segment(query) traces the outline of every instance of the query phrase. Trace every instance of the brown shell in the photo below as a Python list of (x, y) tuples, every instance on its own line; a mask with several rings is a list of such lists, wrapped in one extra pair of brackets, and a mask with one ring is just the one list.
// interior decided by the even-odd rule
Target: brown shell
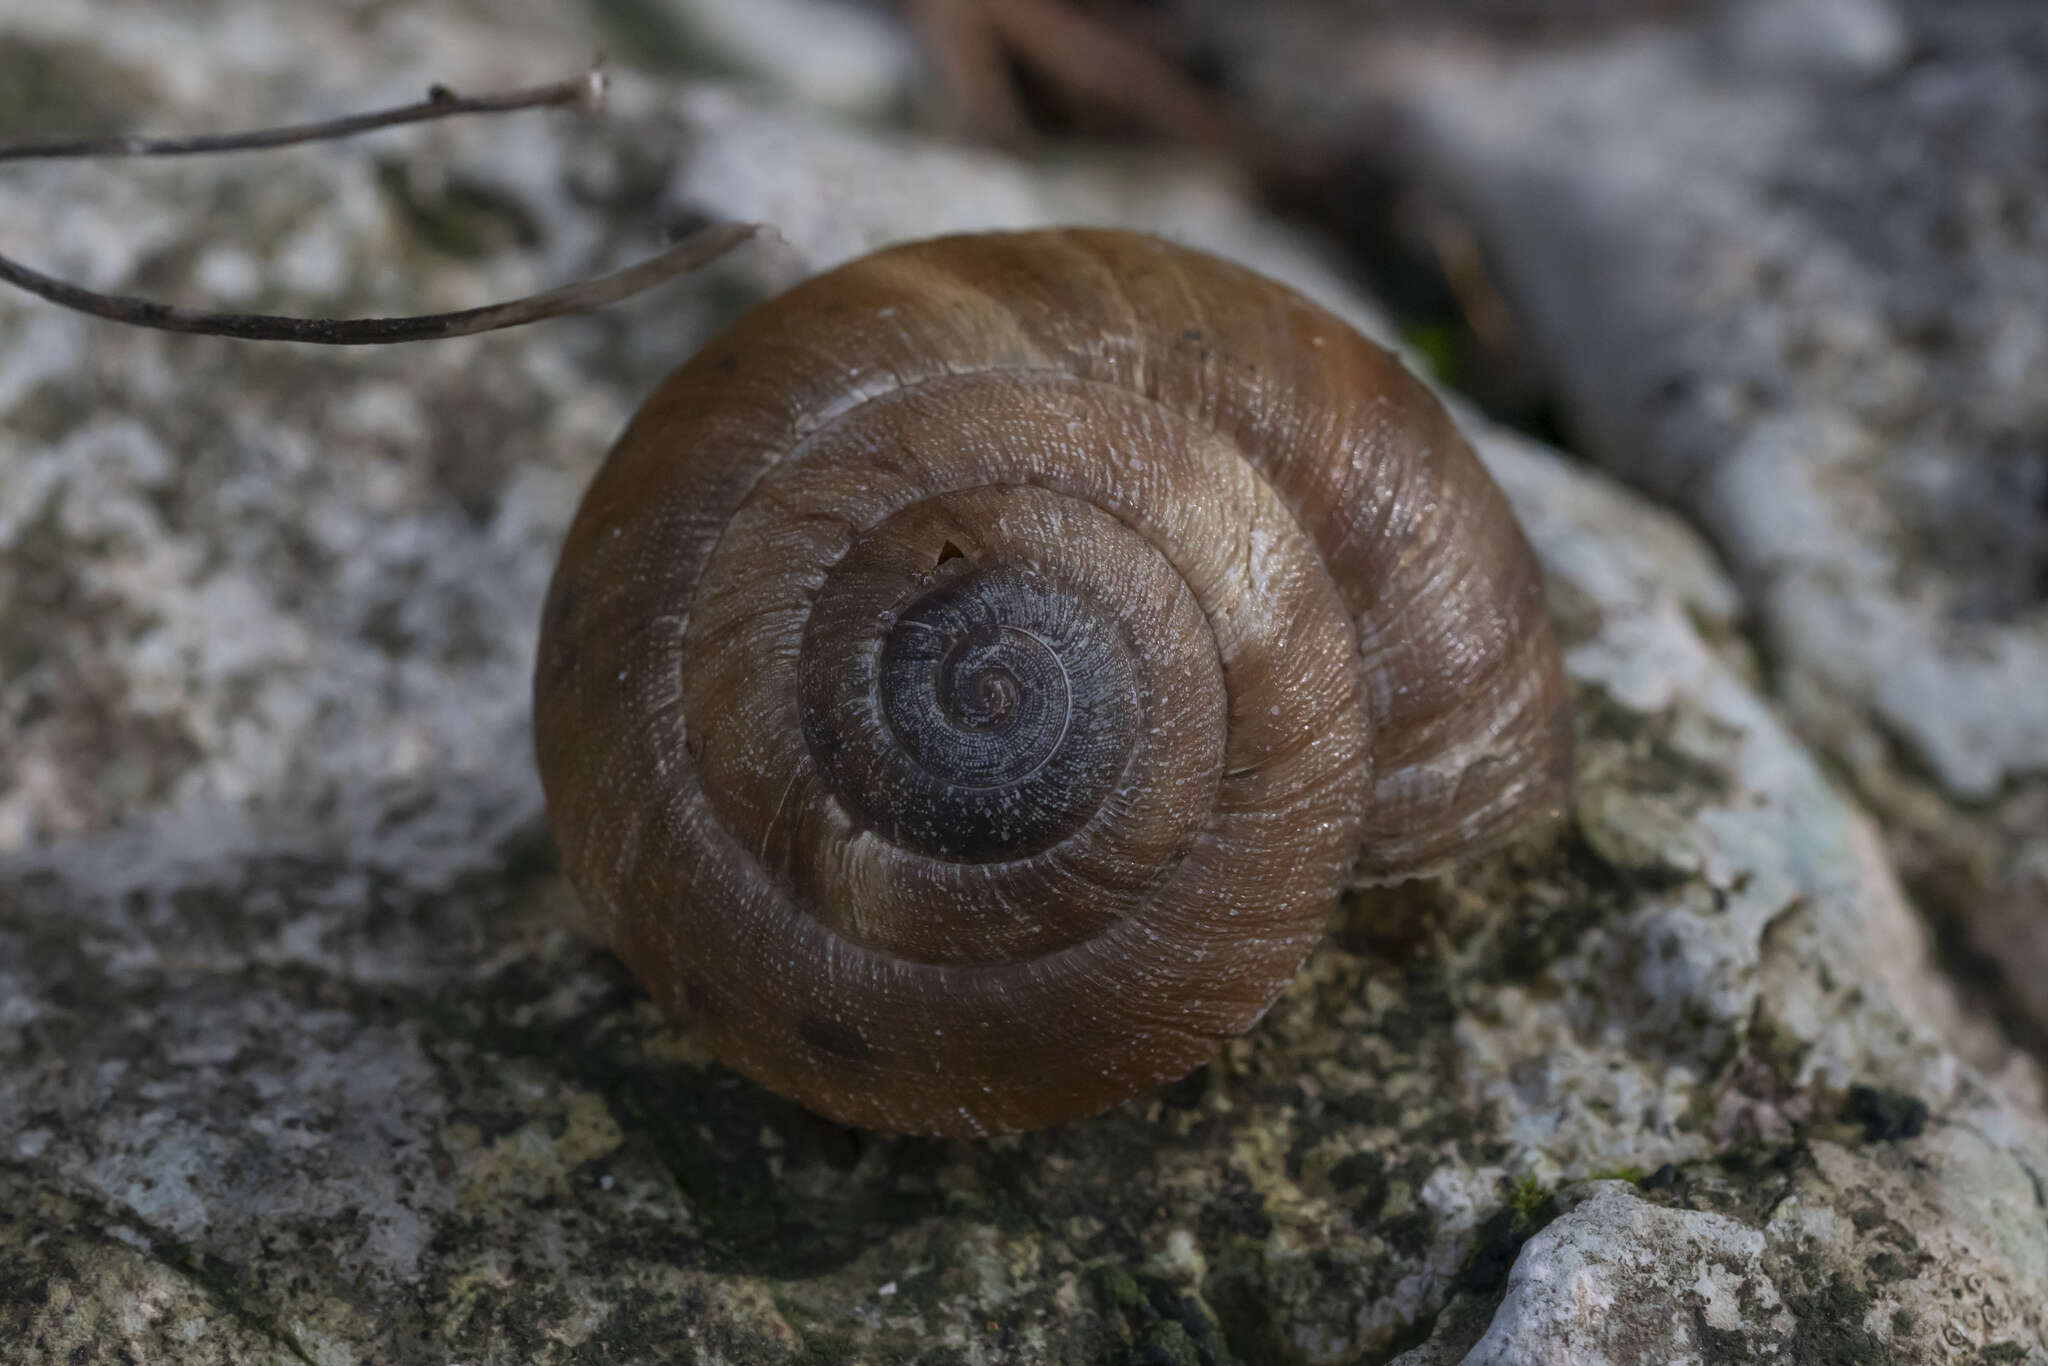
[(1535, 562), (1503, 498), (1435, 399), (1389, 354), (1298, 294), (1234, 265), (1138, 234), (1050, 231), (947, 238), (889, 249), (832, 271), (755, 310), (675, 373), (640, 411), (584, 497), (545, 606), (536, 682), (536, 740), (553, 830), (594, 921), (650, 992), (746, 1075), (836, 1120), (883, 1130), (965, 1135), (1034, 1128), (1086, 1115), (1187, 1073), (1256, 1021), (1298, 970), (1346, 883), (1419, 872), (1562, 807), (1570, 763), (1564, 685)]

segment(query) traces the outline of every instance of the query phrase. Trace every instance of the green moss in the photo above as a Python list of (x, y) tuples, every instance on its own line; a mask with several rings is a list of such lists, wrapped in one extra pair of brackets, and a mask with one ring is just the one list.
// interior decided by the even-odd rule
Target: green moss
[(1748, 1138), (1735, 1142), (1714, 1156), (1714, 1160), (1723, 1170), (1732, 1174), (1743, 1175), (1762, 1171), (1767, 1167), (1775, 1151), (1771, 1146), (1756, 1138)]
[(1458, 335), (1451, 327), (1437, 324), (1417, 324), (1404, 329), (1402, 340), (1419, 358), (1431, 377), (1442, 383), (1456, 385), (1461, 368), (1461, 350)]
[(1641, 1167), (1631, 1164), (1624, 1164), (1619, 1166), (1598, 1169), (1588, 1173), (1586, 1179), (1590, 1181), (1611, 1180), (1621, 1180), (1640, 1187), (1646, 1178), (1646, 1174)]
[(1203, 1366), (1201, 1354), (1194, 1340), (1178, 1322), (1163, 1321), (1148, 1324), (1133, 1343), (1127, 1359), (1137, 1366)]
[(1200, 1295), (1187, 1293), (1163, 1279), (1135, 1275), (1118, 1266), (1098, 1267), (1093, 1277), (1096, 1289), (1109, 1306), (1121, 1326), (1125, 1349), (1120, 1359), (1135, 1366), (1181, 1366), (1184, 1362), (1201, 1366), (1235, 1366), (1237, 1361), (1215, 1314)]
[(1097, 1267), (1094, 1277), (1097, 1290), (1112, 1309), (1122, 1312), (1138, 1309), (1144, 1303), (1144, 1292), (1128, 1271), (1120, 1266)]
[(1548, 1197), (1548, 1193), (1542, 1183), (1533, 1176), (1525, 1176), (1512, 1181), (1505, 1205), (1518, 1228), (1533, 1228), (1538, 1212)]
[(858, 1358), (858, 1346), (851, 1337), (841, 1332), (814, 1329), (803, 1333), (804, 1354), (799, 1360), (806, 1366), (851, 1366)]
[(1460, 1289), (1479, 1294), (1489, 1294), (1501, 1287), (1515, 1258), (1527, 1240), (1558, 1216), (1556, 1196), (1531, 1175), (1510, 1181), (1502, 1207), (1484, 1221), (1476, 1233), (1457, 1282)]

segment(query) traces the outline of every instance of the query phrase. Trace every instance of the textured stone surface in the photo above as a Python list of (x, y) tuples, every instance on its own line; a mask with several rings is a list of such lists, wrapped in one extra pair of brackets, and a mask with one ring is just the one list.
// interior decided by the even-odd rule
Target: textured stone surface
[(2000, 983), (2009, 1025), (2048, 1056), (2048, 669), (2048, 373), (2043, 91), (2048, 89), (2048, 14), (2025, 0), (1735, 0), (1709, 5), (1643, 5), (1629, 26), (1555, 25), (1541, 44), (1520, 42), (1481, 6), (1380, 27), (1347, 8), (1283, 1), (1267, 8), (1181, 0), (1173, 8), (1202, 41), (1231, 53), (1237, 86), (1268, 119), (1306, 123), (1336, 146), (1361, 137), (1387, 149), (1422, 190), (1398, 215), (1442, 220), (1423, 234), (1509, 296), (1528, 359), (1551, 377), (1587, 453), (1694, 517), (1732, 562), (1772, 664), (1771, 689), (1877, 813), (1913, 894), (1942, 923), (1946, 952)]
[[(1648, 1361), (2037, 1361), (2046, 1356), (2040, 1287), (2048, 1278), (2037, 1239), (2007, 1211), (2026, 1211), (2034, 1198), (2032, 1177), (1967, 1129), (1951, 1127), (1915, 1145), (1854, 1148), (1823, 1140), (1735, 1181), (1723, 1170), (1675, 1177), (1646, 1191), (1615, 1180), (1588, 1182), (1559, 1192), (1559, 1215), (1525, 1244), (1490, 1322), (1463, 1298), (1440, 1317), (1431, 1341), (1400, 1358), (1401, 1366), (1542, 1362), (1628, 1365)], [(1962, 1204), (1975, 1207), (1977, 1217), (1955, 1217)], [(1914, 1168), (1928, 1169), (1933, 1180), (1915, 1180)], [(1987, 1278), (1987, 1263), (2009, 1270)]]
[(1509, 278), (1605, 459), (1693, 507), (1755, 585), (1776, 645), (1793, 664), (1861, 700), (1954, 794), (1990, 797), (2007, 777), (2048, 770), (2048, 690), (2027, 686), (2048, 672), (2048, 618), (2043, 615), (2048, 470), (2040, 451), (2048, 285), (2036, 220), (2048, 192), (2042, 136), (2048, 28), (2036, 7), (1969, 3), (1916, 8), (1913, 33), (1929, 50), (1916, 68), (1899, 70), (1907, 45), (1890, 44), (1882, 83), (1844, 90), (1737, 65), (1718, 50), (1672, 36), (1473, 72), (1445, 63), (1415, 98), (1444, 165), (1482, 212)]
[[(2021, 1360), (2044, 1351), (2048, 1152), (2039, 1074), (1953, 999), (1873, 833), (1759, 697), (1735, 589), (1684, 527), (1538, 446), (1495, 432), (1481, 442), (1544, 556), (1576, 683), (1584, 757), (1575, 822), (1437, 883), (1375, 892), (1333, 914), (1331, 940), (1261, 1026), (1188, 1081), (1067, 1130), (982, 1144), (883, 1139), (830, 1126), (727, 1075), (582, 938), (541, 828), (523, 701), (539, 593), (578, 491), (635, 400), (709, 329), (769, 289), (886, 239), (954, 226), (1088, 220), (1164, 228), (1286, 276), (1377, 328), (1329, 267), (1202, 171), (1074, 160), (1043, 168), (871, 131), (761, 97), (627, 79), (605, 123), (536, 116), (218, 166), (18, 167), (0, 185), (8, 250), (102, 286), (260, 306), (378, 311), (469, 303), (583, 272), (647, 248), (668, 219), (767, 216), (787, 239), (607, 315), (467, 342), (348, 355), (126, 333), (7, 296), (0, 305), (0, 1330), (14, 1361), (1324, 1362), (1540, 1358), (1587, 1347), (1575, 1286), (1614, 1300), (1590, 1329), (1614, 1361), (1649, 1343), (1676, 1359)], [(184, 8), (50, 4), (19, 24), (0, 60), (48, 82), (50, 123), (227, 124), (552, 75), (601, 36), (567, 9), (335, 7), (300, 13), (230, 2)], [(177, 41), (203, 15), (219, 40)]]
[(2048, 1043), (2048, 434), (2048, 138), (2048, 17), (2039, 6), (2000, 0), (1907, 4), (1859, 2), (1740, 8), (1716, 26), (1532, 56), (1388, 61), (1381, 86), (1418, 132), (1422, 159), (1470, 211), (1594, 455), (1694, 514), (1735, 565), (1776, 663), (1775, 688), (1884, 818), (1912, 885), (1978, 955), (2006, 966), (2008, 1005), (2037, 1044)]

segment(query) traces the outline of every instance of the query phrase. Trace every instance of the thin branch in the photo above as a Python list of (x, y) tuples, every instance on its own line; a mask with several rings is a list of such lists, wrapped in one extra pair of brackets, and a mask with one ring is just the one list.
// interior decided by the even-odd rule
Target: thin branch
[(979, 0), (910, 0), (911, 21), (924, 35), (942, 83), (956, 109), (957, 117), (967, 130), (988, 141), (1008, 145), (1023, 143), (1030, 121), (1008, 66), (1008, 55), (997, 32), (980, 7)]
[(589, 114), (602, 110), (608, 82), (602, 70), (594, 68), (577, 77), (532, 88), (471, 97), (462, 97), (443, 85), (432, 85), (425, 100), (389, 109), (288, 126), (235, 133), (155, 138), (132, 135), (49, 138), (0, 142), (0, 162), (10, 160), (185, 155), (270, 148), (357, 135), (377, 129), (470, 114), (511, 112), (523, 109), (575, 105)]
[(1013, 61), (1049, 82), (1072, 101), (1135, 119), (1148, 130), (1243, 161), (1254, 162), (1263, 152), (1214, 97), (1202, 89), (1152, 43), (1072, 0), (910, 0), (910, 18), (924, 36), (943, 86), (966, 124), (983, 137), (1003, 144), (1024, 141), (1030, 122), (1011, 67)]
[(703, 227), (657, 255), (614, 273), (508, 301), (450, 313), (361, 319), (321, 319), (282, 315), (225, 313), (185, 308), (137, 297), (101, 294), (45, 275), (0, 254), (0, 279), (67, 308), (122, 323), (172, 332), (218, 335), (257, 341), (290, 341), (334, 345), (361, 345), (445, 339), (507, 328), (562, 315), (593, 310), (637, 294), (718, 258), (761, 231), (760, 224), (726, 223)]
[(1012, 51), (1075, 94), (1133, 117), (1177, 140), (1230, 155), (1239, 155), (1246, 141), (1244, 133), (1210, 96), (1152, 47), (1077, 9), (1071, 0), (984, 0), (985, 20)]
[[(763, 231), (762, 225), (724, 222), (699, 229), (652, 257), (611, 274), (508, 301), (448, 313), (363, 319), (307, 318), (283, 315), (230, 313), (180, 307), (138, 297), (104, 294), (50, 276), (0, 254), (0, 280), (61, 306), (120, 323), (174, 332), (333, 345), (379, 344), (443, 339), (496, 330), (607, 306), (707, 264)], [(375, 112), (265, 130), (178, 138), (107, 137), (34, 140), (0, 144), (0, 160), (125, 156), (164, 156), (267, 148), (349, 136), (386, 127), (458, 115), (576, 104), (589, 111), (601, 107), (606, 86), (602, 73), (594, 69), (574, 79), (517, 91), (466, 98), (436, 84), (425, 101)]]

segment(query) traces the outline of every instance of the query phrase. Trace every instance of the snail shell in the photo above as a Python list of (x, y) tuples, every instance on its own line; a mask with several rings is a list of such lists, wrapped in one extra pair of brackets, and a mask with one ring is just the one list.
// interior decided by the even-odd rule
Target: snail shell
[(830, 272), (755, 310), (676, 372), (640, 410), (582, 500), (546, 603), (535, 686), (536, 740), (550, 817), (566, 866), (599, 929), (667, 1012), (693, 1023), (734, 1068), (832, 1119), (883, 1130), (968, 1136), (1078, 1118), (1187, 1073), (1258, 1019), (1300, 967), (1346, 883), (1424, 871), (1563, 806), (1570, 758), (1564, 685), (1535, 561), (1502, 496), (1432, 396), (1392, 356), (1294, 292), (1234, 265), (1139, 234), (1048, 231), (946, 238), (888, 249)]

